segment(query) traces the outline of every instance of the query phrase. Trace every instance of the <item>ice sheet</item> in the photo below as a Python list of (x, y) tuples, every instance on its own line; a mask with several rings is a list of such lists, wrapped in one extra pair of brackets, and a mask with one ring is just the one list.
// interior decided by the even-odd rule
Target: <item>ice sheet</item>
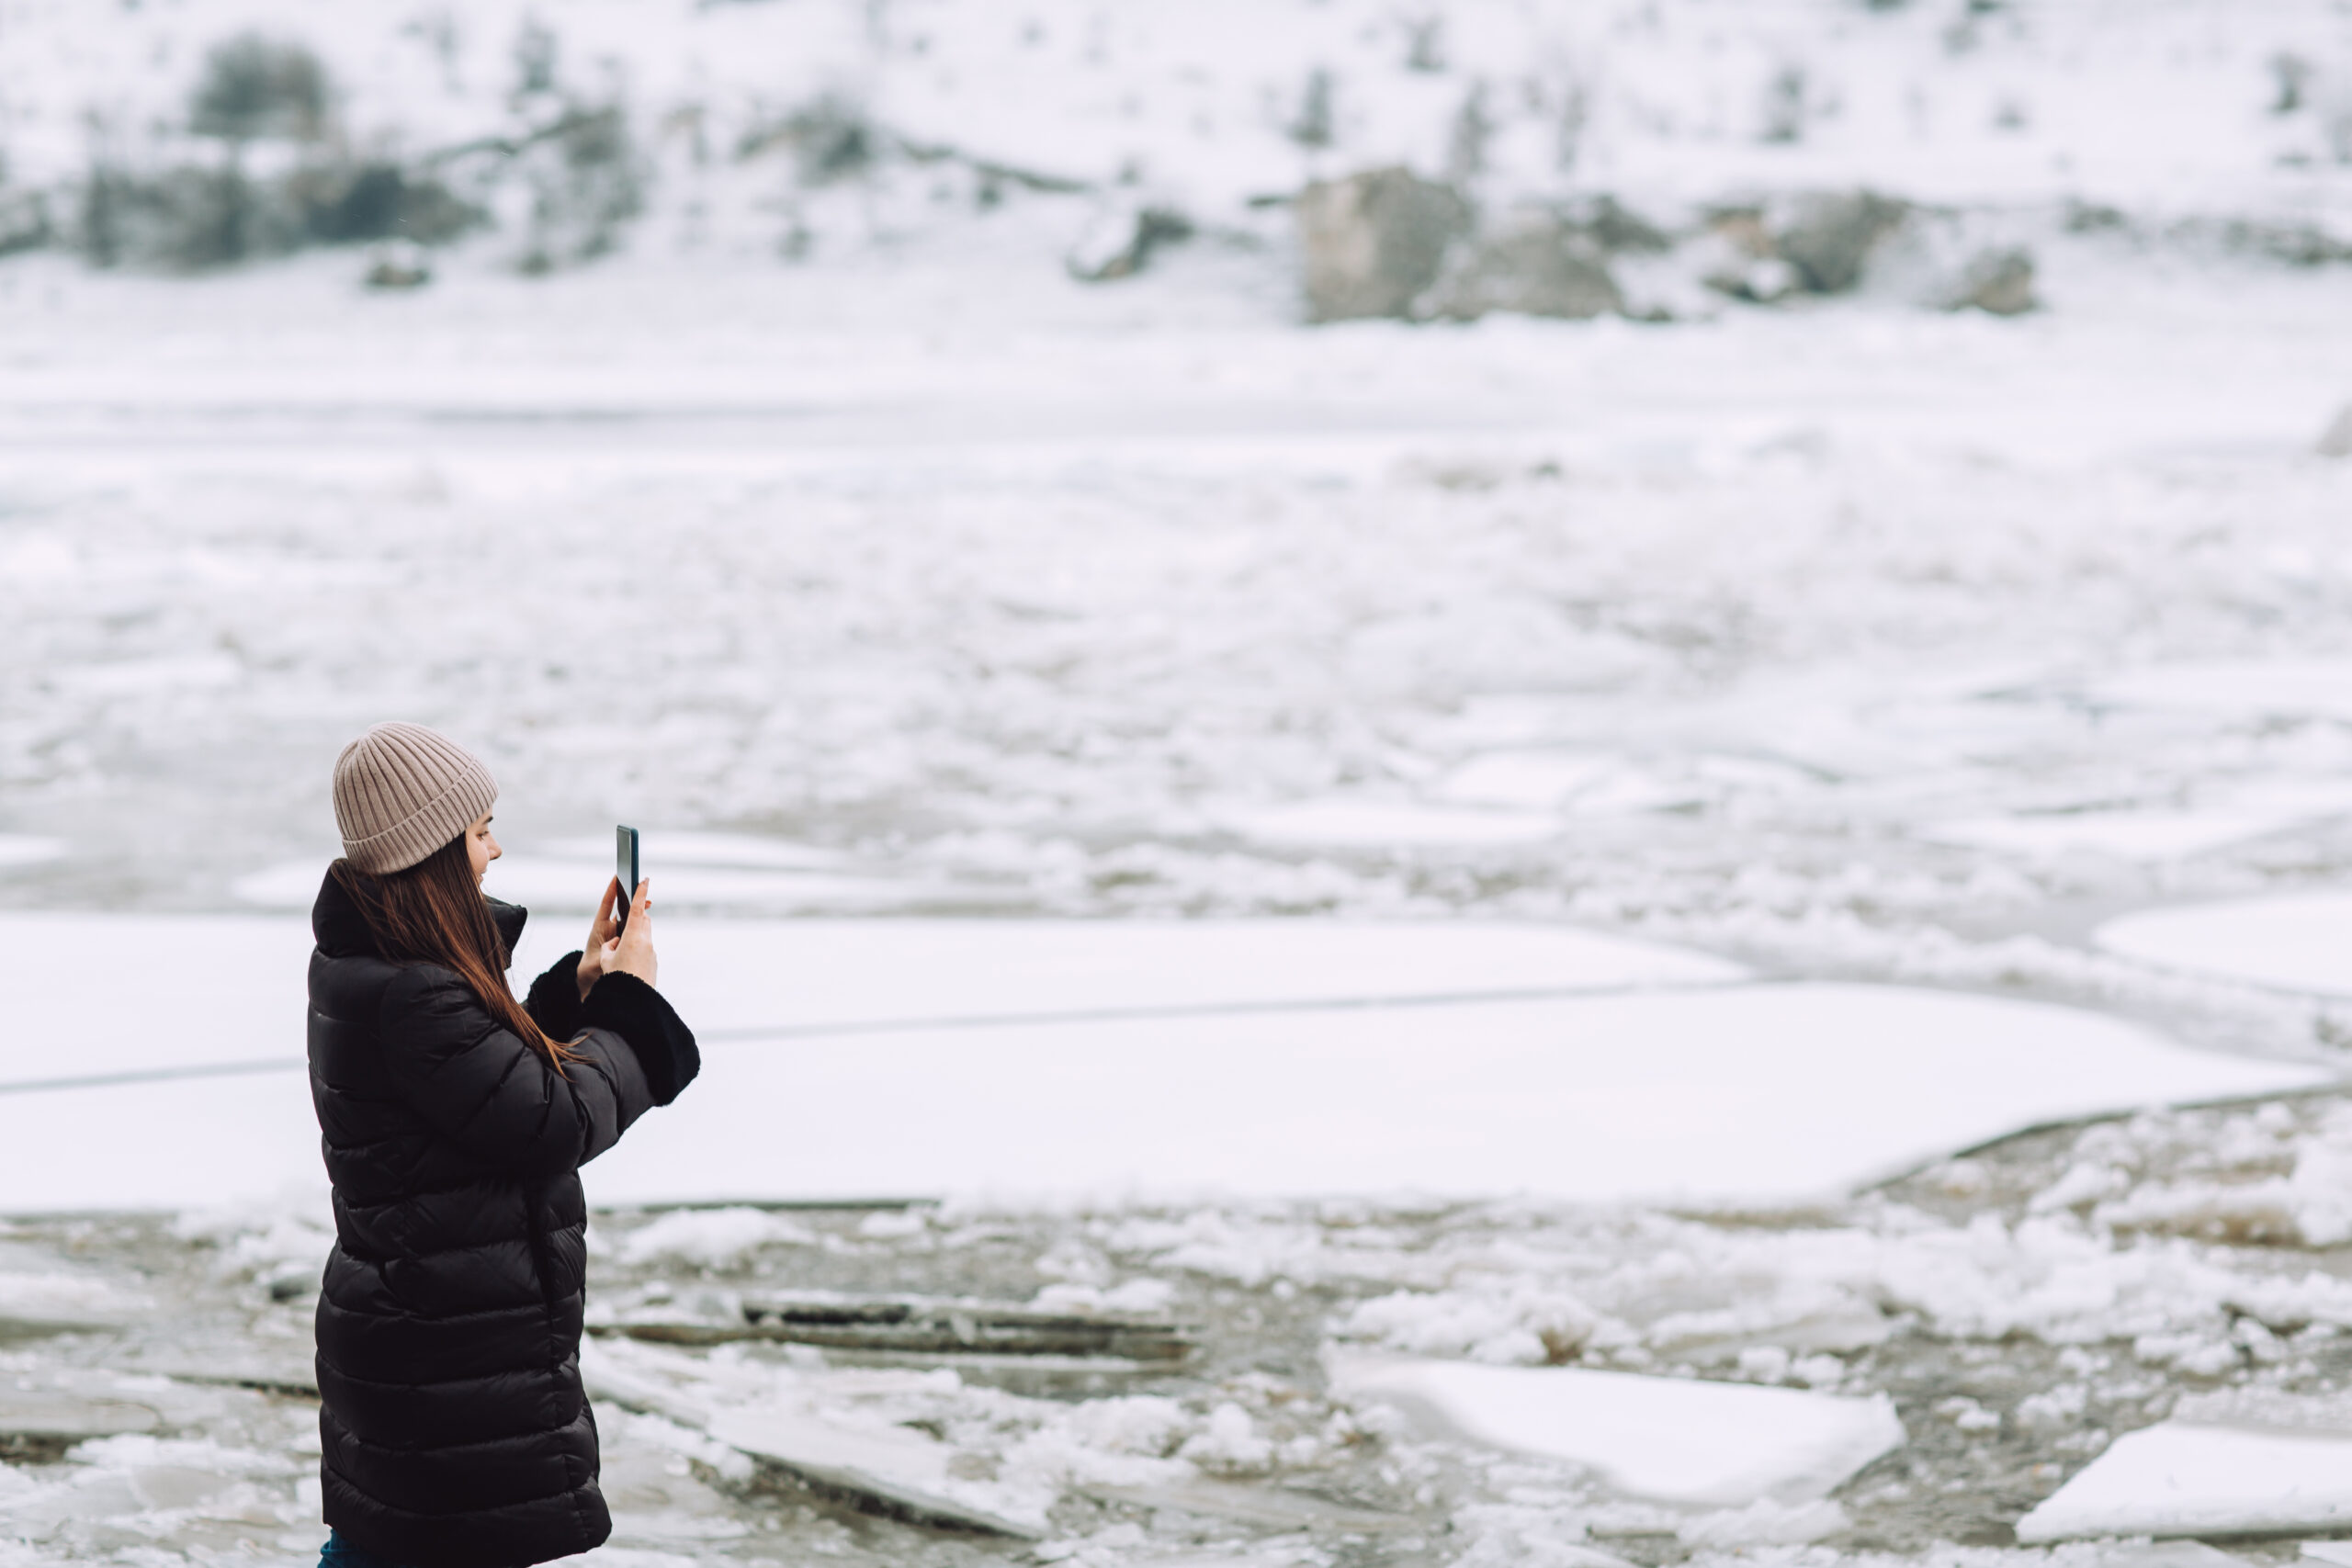
[[(987, 1014), (1023, 1014), (1712, 983), (1739, 978), (1737, 966), (1700, 953), (1558, 927), (1462, 923), (951, 921), (727, 921), (673, 917), (660, 920), (663, 984), (686, 1017), (707, 1032)], [(286, 918), (0, 914), (0, 942), (23, 966), (13, 1026), (0, 1036), (0, 1084), (205, 1064), (301, 1058), (309, 923)], [(586, 920), (560, 913), (532, 918), (514, 968), (521, 982), (583, 939)], [(87, 999), (119, 984), (128, 964), (153, 994), (174, 998), (169, 1029), (141, 1010), (91, 1010)]]
[(2030, 1544), (2102, 1536), (2183, 1536), (2262, 1534), (2339, 1530), (2352, 1524), (2352, 1438), (2341, 1434), (2265, 1430), (2172, 1421), (2127, 1434), (2018, 1523), (2018, 1540)]
[(1461, 1362), (1344, 1354), (1330, 1359), (1334, 1388), (1351, 1398), (1392, 1402), (1441, 1433), (1513, 1450), (1562, 1459), (1599, 1472), (1614, 1488), (1638, 1496), (1678, 1503), (1737, 1506), (1766, 1501), (1786, 1504), (1818, 1501), (1858, 1469), (1905, 1441), (1905, 1429), (1888, 1398), (1847, 1399), (1794, 1390), (1568, 1369), (1491, 1367)]
[(2305, 991), (2338, 995), (2352, 994), (2352, 894), (2316, 893), (2233, 900), (2140, 912), (2106, 922), (2095, 934), (2099, 945), (2112, 952), (2164, 965)]
[(1557, 817), (1540, 813), (1367, 800), (1329, 799), (1227, 812), (1219, 818), (1221, 825), (1245, 836), (1276, 843), (1338, 846), (1467, 846), (1538, 841), (1557, 835), (1563, 825)]
[[(0, 1084), (190, 1065), (279, 1058), (299, 1061), (303, 1050), (306, 971), (312, 942), (307, 921), (270, 917), (10, 912), (0, 915), (0, 945), (8, 953), (16, 994), (8, 1029), (0, 1032)], [(94, 998), (136, 998), (135, 1006), (96, 1006)], [(312, 894), (323, 867), (312, 868)]]
[(707, 1087), (642, 1126), (591, 1175), (591, 1192), (606, 1201), (823, 1193), (1161, 1194), (1166, 1193), (1529, 1192), (1577, 1199), (1815, 1195), (2033, 1122), (2106, 1109), (2298, 1088), (2326, 1079), (2316, 1067), (2198, 1054), (2100, 1015), (2032, 1004), (1898, 988), (1815, 985), (1334, 1013), (1108, 1021), (1082, 1025), (917, 1032), (864, 1040), (722, 1043), (707, 1052)]
[[(1476, 1195), (1519, 1192), (1591, 1200), (1667, 1196), (1764, 1198), (1815, 1195), (2031, 1122), (2111, 1108), (2299, 1088), (2324, 1080), (2318, 1068), (2194, 1053), (2132, 1026), (2077, 1010), (1972, 997), (1851, 986), (1733, 987), (1546, 1000), (918, 1028), (849, 1039), (708, 1041), (703, 1081), (588, 1170), (591, 1196), (604, 1202), (928, 1194), (1036, 1197), (1421, 1192)], [(285, 1074), (0, 1097), (0, 1210), (184, 1206), (259, 1194), (320, 1179), (315, 1132), (301, 1075)]]
[[(662, 895), (672, 907), (715, 907), (781, 912), (856, 910), (922, 897), (922, 884), (814, 869), (709, 863), (674, 863), (648, 858), (648, 874), (658, 874)], [(494, 863), (483, 886), (493, 896), (550, 913), (579, 913), (593, 909), (614, 874), (613, 859), (509, 853)], [(235, 881), (231, 889), (238, 899), (259, 907), (308, 911), (317, 894), (322, 867), (317, 860), (283, 862)]]
[(1926, 836), (1939, 841), (2043, 856), (2086, 850), (2139, 862), (2164, 863), (2276, 831), (2299, 820), (2295, 815), (2225, 812), (2184, 812), (2075, 813), (1964, 819), (1931, 829)]

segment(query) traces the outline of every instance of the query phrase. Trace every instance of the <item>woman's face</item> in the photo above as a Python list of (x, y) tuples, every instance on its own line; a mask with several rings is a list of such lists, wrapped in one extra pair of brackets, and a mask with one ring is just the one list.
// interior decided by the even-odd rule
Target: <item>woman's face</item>
[(491, 831), (492, 816), (486, 813), (470, 825), (467, 832), (466, 840), (472, 870), (478, 885), (481, 882), (490, 863), (501, 857), (503, 851)]

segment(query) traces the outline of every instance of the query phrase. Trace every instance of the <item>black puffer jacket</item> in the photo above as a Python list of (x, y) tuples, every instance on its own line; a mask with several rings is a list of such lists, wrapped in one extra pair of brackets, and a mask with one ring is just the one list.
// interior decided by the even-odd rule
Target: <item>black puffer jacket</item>
[[(649, 1106), (672, 1100), (699, 1067), (693, 1036), (654, 989), (628, 975), (606, 975), (582, 1003), (572, 953), (537, 979), (526, 1005), (554, 1039), (576, 1039), (579, 1059), (559, 1075), (542, 1052), (499, 1025), (454, 972), (434, 964), (395, 964), (381, 956), (356, 904), (330, 874), (312, 913), (317, 946), (310, 966), (309, 1057), (337, 1224), (316, 1316), (325, 1521), (353, 1543), (392, 1562), (429, 1568), (514, 1568), (596, 1548), (611, 1530), (598, 1479), (597, 1436), (577, 1369), (583, 1305), (586, 1212), (578, 1167), (607, 1149)], [(493, 902), (493, 913), (511, 953), (526, 911)]]

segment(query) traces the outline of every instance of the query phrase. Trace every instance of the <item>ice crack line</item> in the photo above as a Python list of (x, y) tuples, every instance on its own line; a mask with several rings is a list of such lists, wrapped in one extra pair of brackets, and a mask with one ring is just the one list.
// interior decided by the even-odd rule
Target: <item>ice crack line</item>
[[(707, 1043), (742, 1043), (942, 1031), (962, 1031), (1136, 1021), (1489, 1005), (1523, 1001), (1559, 1000), (1714, 988), (1739, 981), (1632, 983), (1620, 986), (1521, 987), (1408, 996), (1333, 998), (903, 1018), (724, 1029), (698, 1032)], [(0, 1082), (0, 1097), (306, 1070), (305, 1058), (276, 1057)]]

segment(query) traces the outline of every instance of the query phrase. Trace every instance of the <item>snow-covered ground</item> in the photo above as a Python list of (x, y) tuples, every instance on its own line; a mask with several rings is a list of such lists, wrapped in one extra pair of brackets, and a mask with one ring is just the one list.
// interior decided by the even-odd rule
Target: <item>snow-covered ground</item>
[[(494, 890), (537, 909), (523, 964), (552, 958), (601, 885), (611, 822), (645, 826), (673, 990), (707, 1037), (707, 1079), (595, 1168), (598, 1325), (597, 1361), (625, 1564), (784, 1560), (1317, 1564), (1873, 1563), (1928, 1568), (2196, 1568), (2183, 1548), (2015, 1547), (2027, 1537), (2334, 1529), (2341, 1489), (2287, 1498), (2290, 1460), (2326, 1480), (2352, 1416), (2352, 1129), (2334, 1081), (2351, 1035), (2351, 464), (2317, 450), (2352, 391), (2352, 286), (2315, 256), (2351, 240), (2352, 43), (2340, 6), (1866, 4), (1501, 6), (490, 3), (393, 15), (301, 0), (1, 3), (0, 310), (0, 945), (16, 1003), (0, 1053), (0, 1562), (299, 1560), (309, 1522), (305, 1320), (326, 1224), (300, 1070), (300, 919), (334, 846), (325, 773), (343, 739), (386, 716), (435, 723), (483, 752), (503, 784)], [(1306, 180), (1401, 161), (1485, 206), (1608, 197), (1683, 233), (1713, 209), (1869, 185), (1932, 215), (1848, 297), (1742, 305), (1660, 264), (1670, 320), (1302, 326), (1288, 199)], [(492, 216), (403, 291), (361, 288), (381, 252), (334, 248), (193, 276), (85, 264), (88, 179), (349, 155), (444, 170)], [(867, 1364), (799, 1346), (696, 1345), (784, 1291), (1167, 1315), (1198, 1338), (1178, 1368)], [(314, 48), (332, 82), (316, 141), (196, 131), (187, 109), (209, 46), (244, 28)], [(1013, 1537), (947, 1538), (846, 1512), (783, 1477), (811, 1441)], [(1923, 309), (1918, 271), (1951, 236), (2031, 247), (2040, 310), (2009, 320)], [(535, 152), (454, 154), (610, 108), (627, 141), (579, 194)], [(1087, 285), (1067, 266), (1148, 207), (1194, 226), (1133, 278)], [(907, 1210), (644, 1209), (644, 1203), (944, 1197)], [(1691, 1418), (1722, 1439), (1702, 1455), (1655, 1439)]]

